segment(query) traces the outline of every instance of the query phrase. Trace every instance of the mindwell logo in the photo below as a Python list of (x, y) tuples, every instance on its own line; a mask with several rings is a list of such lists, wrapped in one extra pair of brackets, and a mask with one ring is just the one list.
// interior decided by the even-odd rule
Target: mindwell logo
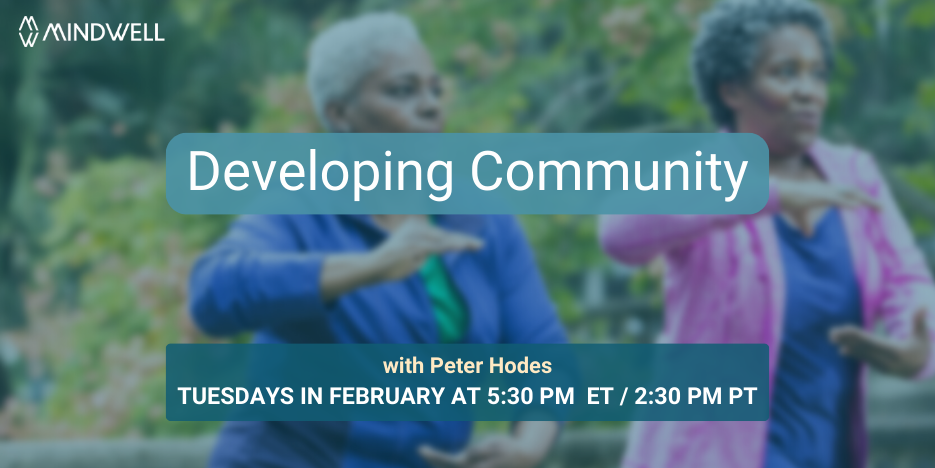
[[(103, 24), (97, 23), (68, 23), (63, 27), (61, 23), (49, 23), (42, 38), (42, 42), (46, 40), (51, 32), (53, 38), (57, 41), (79, 41), (94, 42), (103, 40), (108, 38), (112, 41), (123, 41), (126, 37), (130, 41), (153, 42), (162, 42), (166, 39), (159, 37), (158, 23), (152, 23), (152, 38), (149, 34), (150, 28), (148, 23), (120, 23), (114, 28), (108, 23)], [(32, 16), (26, 17), (24, 16), (20, 26), (20, 37), (24, 47), (33, 47), (39, 36), (40, 30)], [(27, 27), (27, 35), (24, 39), (23, 27)]]
[[(28, 17), (24, 17), (19, 28), (20, 33), (19, 34), (24, 47), (33, 47), (39, 34), (39, 30), (32, 16)], [(27, 27), (27, 38), (24, 38), (22, 31), (24, 26)]]

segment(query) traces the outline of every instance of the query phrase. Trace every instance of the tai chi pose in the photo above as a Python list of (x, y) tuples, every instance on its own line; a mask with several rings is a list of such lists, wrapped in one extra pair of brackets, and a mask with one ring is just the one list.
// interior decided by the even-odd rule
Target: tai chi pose
[[(510, 216), (485, 216), (309, 215), (305, 216), (246, 216), (236, 221), (226, 236), (197, 262), (191, 276), (191, 310), (195, 321), (207, 334), (230, 335), (253, 330), (259, 343), (563, 343), (566, 337), (536, 267), (531, 250), (517, 221)], [(210, 462), (211, 467), (534, 467), (544, 458), (558, 431), (557, 422), (517, 422), (509, 435), (495, 436), (468, 446), (472, 423), (419, 421), (356, 422), (231, 422), (224, 427)], [(372, 14), (336, 24), (321, 34), (312, 45), (308, 84), (319, 116), (330, 130), (341, 132), (440, 132), (443, 124), (439, 77), (411, 21), (397, 14)]]
[[(687, 467), (737, 468), (860, 467), (866, 463), (863, 363), (908, 379), (930, 375), (933, 370), (931, 318), (935, 297), (930, 271), (871, 156), (856, 148), (836, 145), (818, 138), (828, 95), (827, 77), (833, 63), (828, 26), (817, 6), (805, 0), (723, 0), (702, 18), (691, 61), (697, 88), (715, 121), (726, 131), (756, 133), (769, 146), (770, 198), (763, 212), (748, 216), (608, 216), (601, 218), (600, 235), (603, 248), (618, 260), (639, 265), (661, 254), (665, 260), (665, 325), (662, 341), (682, 343), (767, 343), (770, 347), (771, 416), (764, 422), (646, 422), (634, 424), (623, 466), (630, 468)], [(872, 331), (881, 321), (890, 336), (876, 337)]]

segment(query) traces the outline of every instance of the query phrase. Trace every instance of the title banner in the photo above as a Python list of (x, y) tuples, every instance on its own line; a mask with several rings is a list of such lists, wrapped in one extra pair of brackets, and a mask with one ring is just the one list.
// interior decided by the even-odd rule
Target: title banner
[(169, 344), (166, 349), (166, 418), (171, 421), (226, 420), (352, 421), (357, 420), (566, 420), (589, 421), (634, 420), (767, 420), (769, 413), (768, 345), (761, 344), (547, 344), (543, 345), (285, 344)]
[(177, 212), (185, 214), (690, 214), (752, 214), (761, 210), (768, 200), (768, 148), (761, 138), (752, 134), (718, 133), (678, 134), (364, 134), (179, 134), (167, 147), (167, 201)]

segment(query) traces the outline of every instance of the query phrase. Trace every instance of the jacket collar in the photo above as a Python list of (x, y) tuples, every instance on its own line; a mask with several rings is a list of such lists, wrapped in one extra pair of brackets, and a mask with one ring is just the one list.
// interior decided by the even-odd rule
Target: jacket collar
[[(809, 146), (806, 150), (806, 154), (812, 161), (825, 178), (829, 181), (836, 181), (838, 174), (830, 170), (833, 165), (832, 159), (835, 149), (832, 145), (822, 138), (818, 137)], [(728, 127), (721, 127), (718, 132), (725, 133), (733, 133)]]

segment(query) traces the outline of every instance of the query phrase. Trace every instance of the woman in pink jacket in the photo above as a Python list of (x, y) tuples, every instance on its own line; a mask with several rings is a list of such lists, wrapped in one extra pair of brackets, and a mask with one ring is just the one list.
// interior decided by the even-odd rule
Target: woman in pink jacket
[[(922, 378), (935, 372), (931, 332), (926, 319), (935, 306), (935, 290), (926, 263), (871, 156), (860, 150), (826, 142), (817, 137), (828, 96), (826, 76), (833, 61), (827, 24), (819, 10), (806, 0), (724, 0), (703, 17), (693, 50), (692, 64), (697, 89), (716, 122), (727, 130), (759, 134), (770, 147), (770, 198), (763, 212), (748, 216), (669, 216), (639, 215), (603, 216), (600, 221), (600, 241), (608, 254), (625, 263), (642, 264), (661, 254), (666, 262), (664, 343), (767, 343), (770, 347), (771, 418), (762, 422), (635, 422), (623, 467), (714, 467), (718, 468), (857, 467), (866, 465), (866, 435), (864, 415), (864, 364), (906, 378)], [(886, 339), (871, 333), (879, 322), (888, 331)]]

